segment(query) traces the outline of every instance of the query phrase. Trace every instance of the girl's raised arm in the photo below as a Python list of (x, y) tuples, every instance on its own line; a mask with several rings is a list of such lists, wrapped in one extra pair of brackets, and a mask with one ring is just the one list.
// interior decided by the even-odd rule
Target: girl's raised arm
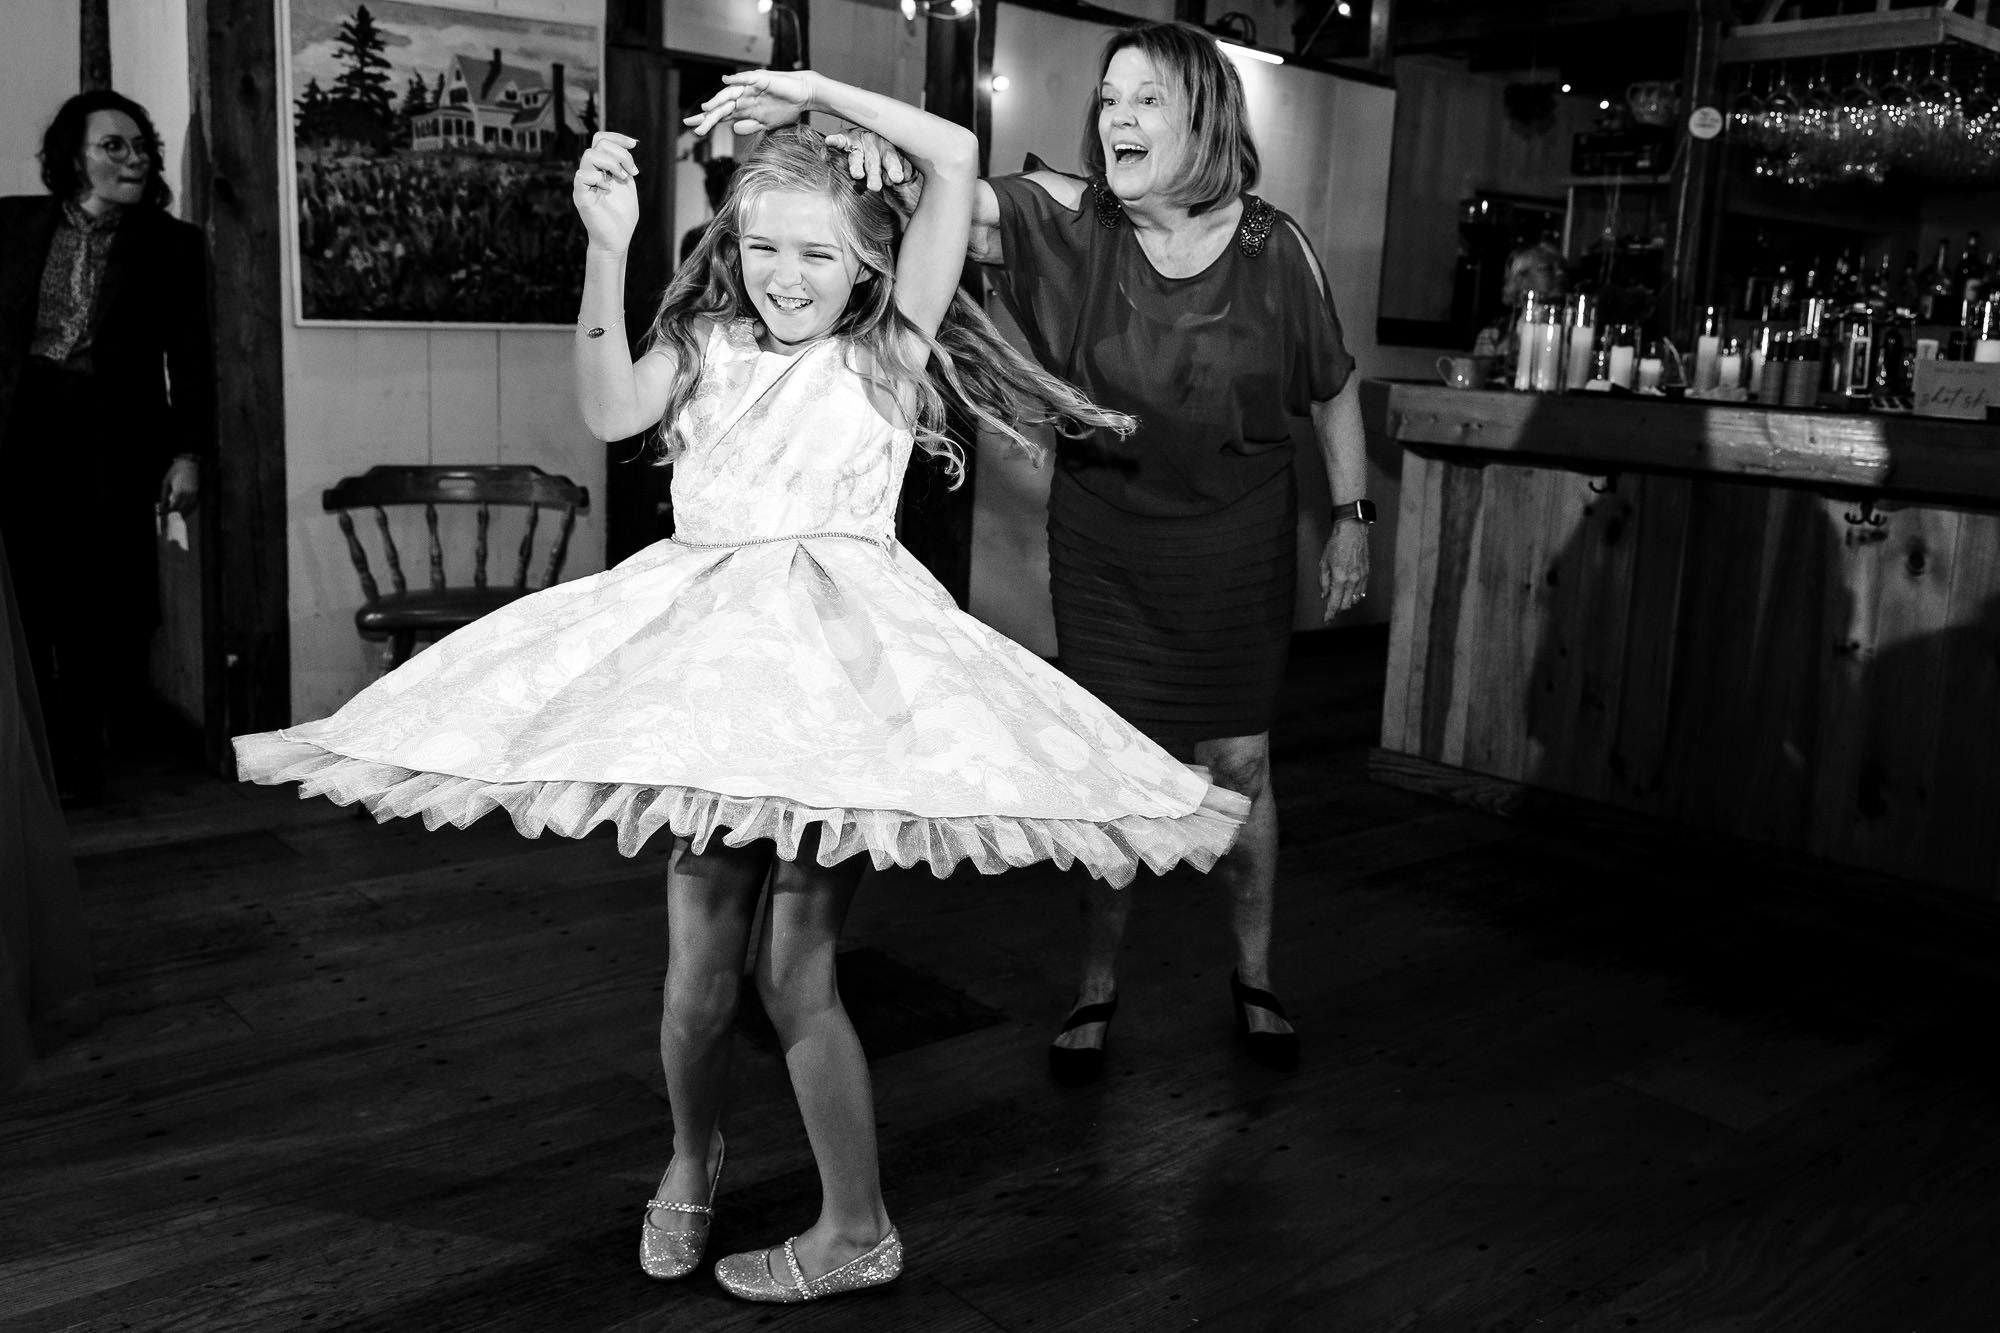
[(762, 70), (725, 75), (724, 88), (687, 121), (699, 134), (728, 119), (741, 134), (789, 124), (805, 111), (820, 110), (847, 120), (891, 142), (926, 178), (922, 196), (905, 229), (895, 277), (898, 309), (928, 335), (935, 333), (955, 293), (965, 260), (977, 175), (977, 139), (971, 131), (899, 101), (853, 87), (807, 71), (785, 72)]
[(656, 348), (634, 363), (630, 355), (622, 308), (627, 251), (639, 214), (633, 177), (638, 169), (628, 150), (638, 141), (624, 135), (600, 130), (582, 157), (573, 182), (573, 200), (588, 235), (582, 303), (574, 336), (574, 367), (578, 404), (586, 426), (596, 438), (609, 441), (635, 436), (657, 423), (663, 413), (677, 368), (668, 349)]

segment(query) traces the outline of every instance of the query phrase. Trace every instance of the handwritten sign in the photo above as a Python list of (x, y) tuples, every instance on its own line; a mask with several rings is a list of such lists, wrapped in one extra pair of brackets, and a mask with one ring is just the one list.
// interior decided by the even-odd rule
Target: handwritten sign
[(1915, 362), (1914, 409), (1918, 414), (1985, 421), (1988, 405), (2000, 406), (2000, 363), (1955, 362), (1931, 359)]

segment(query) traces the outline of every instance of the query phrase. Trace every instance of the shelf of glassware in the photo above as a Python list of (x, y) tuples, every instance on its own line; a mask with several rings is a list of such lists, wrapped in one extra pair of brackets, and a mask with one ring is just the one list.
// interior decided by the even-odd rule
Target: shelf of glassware
[[(1633, 174), (1625, 175), (1563, 177), (1559, 180), (1565, 191), (1565, 211), (1562, 249), (1565, 260), (1575, 260), (1580, 254), (1577, 232), (1579, 218), (1578, 195), (1580, 191), (1619, 192), (1629, 190), (1646, 193), (1647, 234), (1652, 232), (1651, 215), (1656, 202), (1651, 192), (1662, 190), (1672, 181), (1668, 174)], [(1606, 200), (1605, 212), (1608, 218), (1612, 205)]]

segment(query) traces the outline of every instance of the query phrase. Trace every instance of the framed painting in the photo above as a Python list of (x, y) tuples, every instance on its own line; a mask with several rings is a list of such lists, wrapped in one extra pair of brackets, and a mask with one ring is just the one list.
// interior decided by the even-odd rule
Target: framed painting
[(562, 326), (571, 325), (580, 300), (584, 235), (570, 201), (574, 162), (598, 126), (603, 59), (601, 26), (406, 0), (281, 0), (283, 104), (290, 108), (291, 132), (286, 168), (295, 318), (302, 325)]

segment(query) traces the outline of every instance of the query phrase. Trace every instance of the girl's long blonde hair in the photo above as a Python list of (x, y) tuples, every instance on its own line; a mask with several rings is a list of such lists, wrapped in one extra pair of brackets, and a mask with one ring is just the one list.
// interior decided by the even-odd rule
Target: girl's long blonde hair
[[(900, 221), (888, 200), (849, 178), (845, 153), (829, 154), (822, 134), (803, 126), (774, 130), (736, 173), (717, 215), (668, 287), (647, 343), (671, 349), (679, 370), (660, 423), (659, 461), (670, 462), (686, 448), (678, 418), (699, 384), (702, 350), (695, 321), (758, 317), (744, 288), (739, 263), (740, 222), (752, 200), (773, 190), (819, 193), (833, 200), (837, 229), (866, 272), (830, 333), (864, 350), (874, 378), (901, 404), (914, 397), (915, 419), (906, 423), (919, 447), (943, 460), (955, 486), (964, 477), (964, 452), (945, 431), (948, 408), (959, 407), (981, 428), (1001, 435), (1035, 458), (1044, 450), (1019, 427), (1048, 424), (1071, 436), (1102, 427), (1127, 435), (1137, 426), (1133, 417), (1099, 406), (1016, 350), (963, 290), (957, 291), (935, 336), (925, 334), (895, 306), (894, 280)], [(911, 334), (928, 350), (927, 365), (914, 361)]]

